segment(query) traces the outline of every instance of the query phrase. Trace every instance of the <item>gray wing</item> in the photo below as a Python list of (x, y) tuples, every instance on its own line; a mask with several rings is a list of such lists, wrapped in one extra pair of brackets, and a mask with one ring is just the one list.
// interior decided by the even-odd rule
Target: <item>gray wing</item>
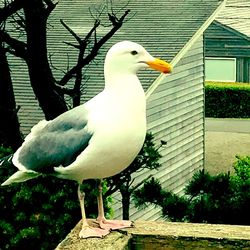
[(62, 114), (50, 122), (40, 130), (36, 131), (36, 135), (23, 144), (18, 156), (18, 161), (29, 170), (44, 173), (49, 173), (53, 172), (54, 167), (61, 166), (67, 166), (72, 163), (81, 152), (87, 147), (92, 134), (87, 129), (87, 112), (83, 106), (79, 106)]

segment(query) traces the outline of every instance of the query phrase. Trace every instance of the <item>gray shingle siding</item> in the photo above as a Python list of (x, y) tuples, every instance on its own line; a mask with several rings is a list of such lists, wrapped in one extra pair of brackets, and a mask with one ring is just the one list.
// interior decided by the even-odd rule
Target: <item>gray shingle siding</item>
[(166, 172), (158, 174), (165, 186), (177, 192), (182, 189), (188, 177), (180, 178), (179, 172), (189, 169), (188, 172), (190, 173), (203, 166), (203, 83), (204, 79), (203, 68), (203, 40), (202, 36), (192, 47), (189, 51), (179, 62), (176, 66), (173, 74), (167, 77), (164, 82), (160, 85), (148, 100), (148, 129), (154, 133), (156, 140), (164, 139), (168, 144), (163, 148), (161, 152), (163, 156), (161, 162)]
[(15, 58), (14, 59), (11, 55), (8, 59), (10, 65), (13, 84), (14, 94), (15, 92), (16, 105), (20, 107), (18, 114), (20, 126), (22, 133), (26, 136), (30, 131), (31, 127), (41, 120), (44, 119), (44, 115), (38, 104), (38, 102), (33, 92), (30, 82), (26, 65), (21, 59)]
[(226, 4), (226, 8), (223, 9), (220, 13), (216, 19), (216, 20), (229, 27), (241, 33), (247, 37), (250, 37), (250, 1), (248, 0), (227, 0)]

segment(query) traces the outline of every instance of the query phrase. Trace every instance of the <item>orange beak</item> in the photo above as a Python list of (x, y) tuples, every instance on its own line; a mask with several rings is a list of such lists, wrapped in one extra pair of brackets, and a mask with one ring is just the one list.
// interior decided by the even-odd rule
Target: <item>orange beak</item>
[(166, 74), (169, 73), (171, 73), (173, 68), (172, 65), (167, 62), (160, 59), (155, 59), (152, 61), (148, 61), (146, 62), (151, 68)]

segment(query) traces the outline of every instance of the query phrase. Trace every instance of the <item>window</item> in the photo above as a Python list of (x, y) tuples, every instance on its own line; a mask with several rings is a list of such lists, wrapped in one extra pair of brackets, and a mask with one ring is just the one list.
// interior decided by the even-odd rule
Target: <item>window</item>
[(205, 77), (207, 81), (216, 81), (235, 82), (236, 80), (236, 59), (234, 58), (212, 58), (206, 57), (205, 60)]

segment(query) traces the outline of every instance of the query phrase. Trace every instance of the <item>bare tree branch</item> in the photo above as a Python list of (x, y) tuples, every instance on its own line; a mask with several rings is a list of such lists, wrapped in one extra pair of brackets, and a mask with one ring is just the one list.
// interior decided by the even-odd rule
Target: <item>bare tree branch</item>
[(63, 42), (66, 44), (78, 49), (85, 49), (90, 38), (95, 31), (96, 33), (96, 30), (100, 24), (100, 21), (98, 20), (96, 20), (93, 27), (92, 28), (84, 38), (85, 39), (81, 39), (66, 23), (61, 19), (60, 20), (61, 24), (68, 30), (71, 35), (75, 38), (79, 45), (77, 45), (67, 42)]
[(2, 30), (0, 30), (0, 34), (2, 41), (9, 45), (10, 47), (9, 49), (8, 47), (8, 52), (15, 55), (15, 56), (23, 58), (25, 61), (27, 58), (27, 47), (26, 43), (23, 42), (10, 36), (8, 33)]
[(10, 23), (15, 24), (16, 29), (20, 30), (23, 29), (25, 30), (26, 29), (25, 20), (23, 16), (24, 15), (22, 15), (17, 12), (13, 15), (12, 16), (13, 21), (10, 21)]
[(54, 9), (58, 3), (58, 2), (55, 3), (51, 0), (44, 0), (44, 1), (47, 6), (46, 10), (48, 17), (49, 15)]
[[(78, 43), (78, 45), (73, 44), (68, 42), (64, 42), (67, 44), (79, 50), (77, 64), (81, 64), (82, 59), (83, 60), (86, 48), (93, 33), (96, 33), (96, 28), (100, 25), (100, 21), (96, 20), (93, 27), (83, 39), (80, 38), (66, 23), (62, 20), (60, 20), (62, 25), (66, 28), (71, 35), (75, 38)], [(67, 92), (72, 98), (74, 107), (80, 105), (81, 92), (82, 78), (83, 80), (82, 69), (80, 66), (76, 71), (72, 77), (75, 77), (75, 82), (73, 90), (69, 94), (68, 90)]]
[[(115, 17), (114, 19), (111, 14), (107, 14), (109, 15), (109, 19), (113, 26), (111, 30), (104, 36), (98, 41), (95, 42), (89, 54), (85, 57), (78, 61), (77, 65), (76, 65), (69, 70), (60, 81), (59, 84), (63, 86), (68, 83), (69, 80), (81, 69), (85, 66), (89, 64), (96, 56), (100, 48), (104, 45), (106, 41), (110, 39), (114, 34), (122, 25), (127, 15), (129, 14), (130, 10), (126, 10), (124, 14), (119, 18)], [(95, 31), (98, 26), (94, 29), (95, 25), (88, 34), (87, 37), (90, 33), (90, 35)], [(96, 25), (99, 25), (98, 22), (96, 22)]]
[[(87, 43), (94, 32), (96, 34), (96, 31), (100, 24), (100, 20), (95, 20), (94, 26), (93, 27), (85, 37), (84, 39)], [(96, 35), (94, 36), (96, 37)]]
[(67, 87), (56, 84), (55, 83), (55, 87), (56, 87), (58, 91), (63, 92), (61, 93), (66, 94), (70, 96), (71, 97), (73, 97), (75, 94), (75, 90), (71, 88), (67, 88)]
[[(68, 25), (61, 19), (60, 20), (61, 24), (65, 27), (70, 34), (74, 37), (79, 44), (81, 44), (82, 40), (81, 39)], [(80, 48), (78, 46), (65, 42), (65, 43), (70, 45), (76, 48)]]
[(27, 0), (15, 0), (11, 2), (12, 3), (7, 4), (2, 8), (0, 8), (0, 25), (4, 20), (5, 22), (7, 18), (18, 11), (19, 10), (24, 6), (25, 2), (29, 1)]

